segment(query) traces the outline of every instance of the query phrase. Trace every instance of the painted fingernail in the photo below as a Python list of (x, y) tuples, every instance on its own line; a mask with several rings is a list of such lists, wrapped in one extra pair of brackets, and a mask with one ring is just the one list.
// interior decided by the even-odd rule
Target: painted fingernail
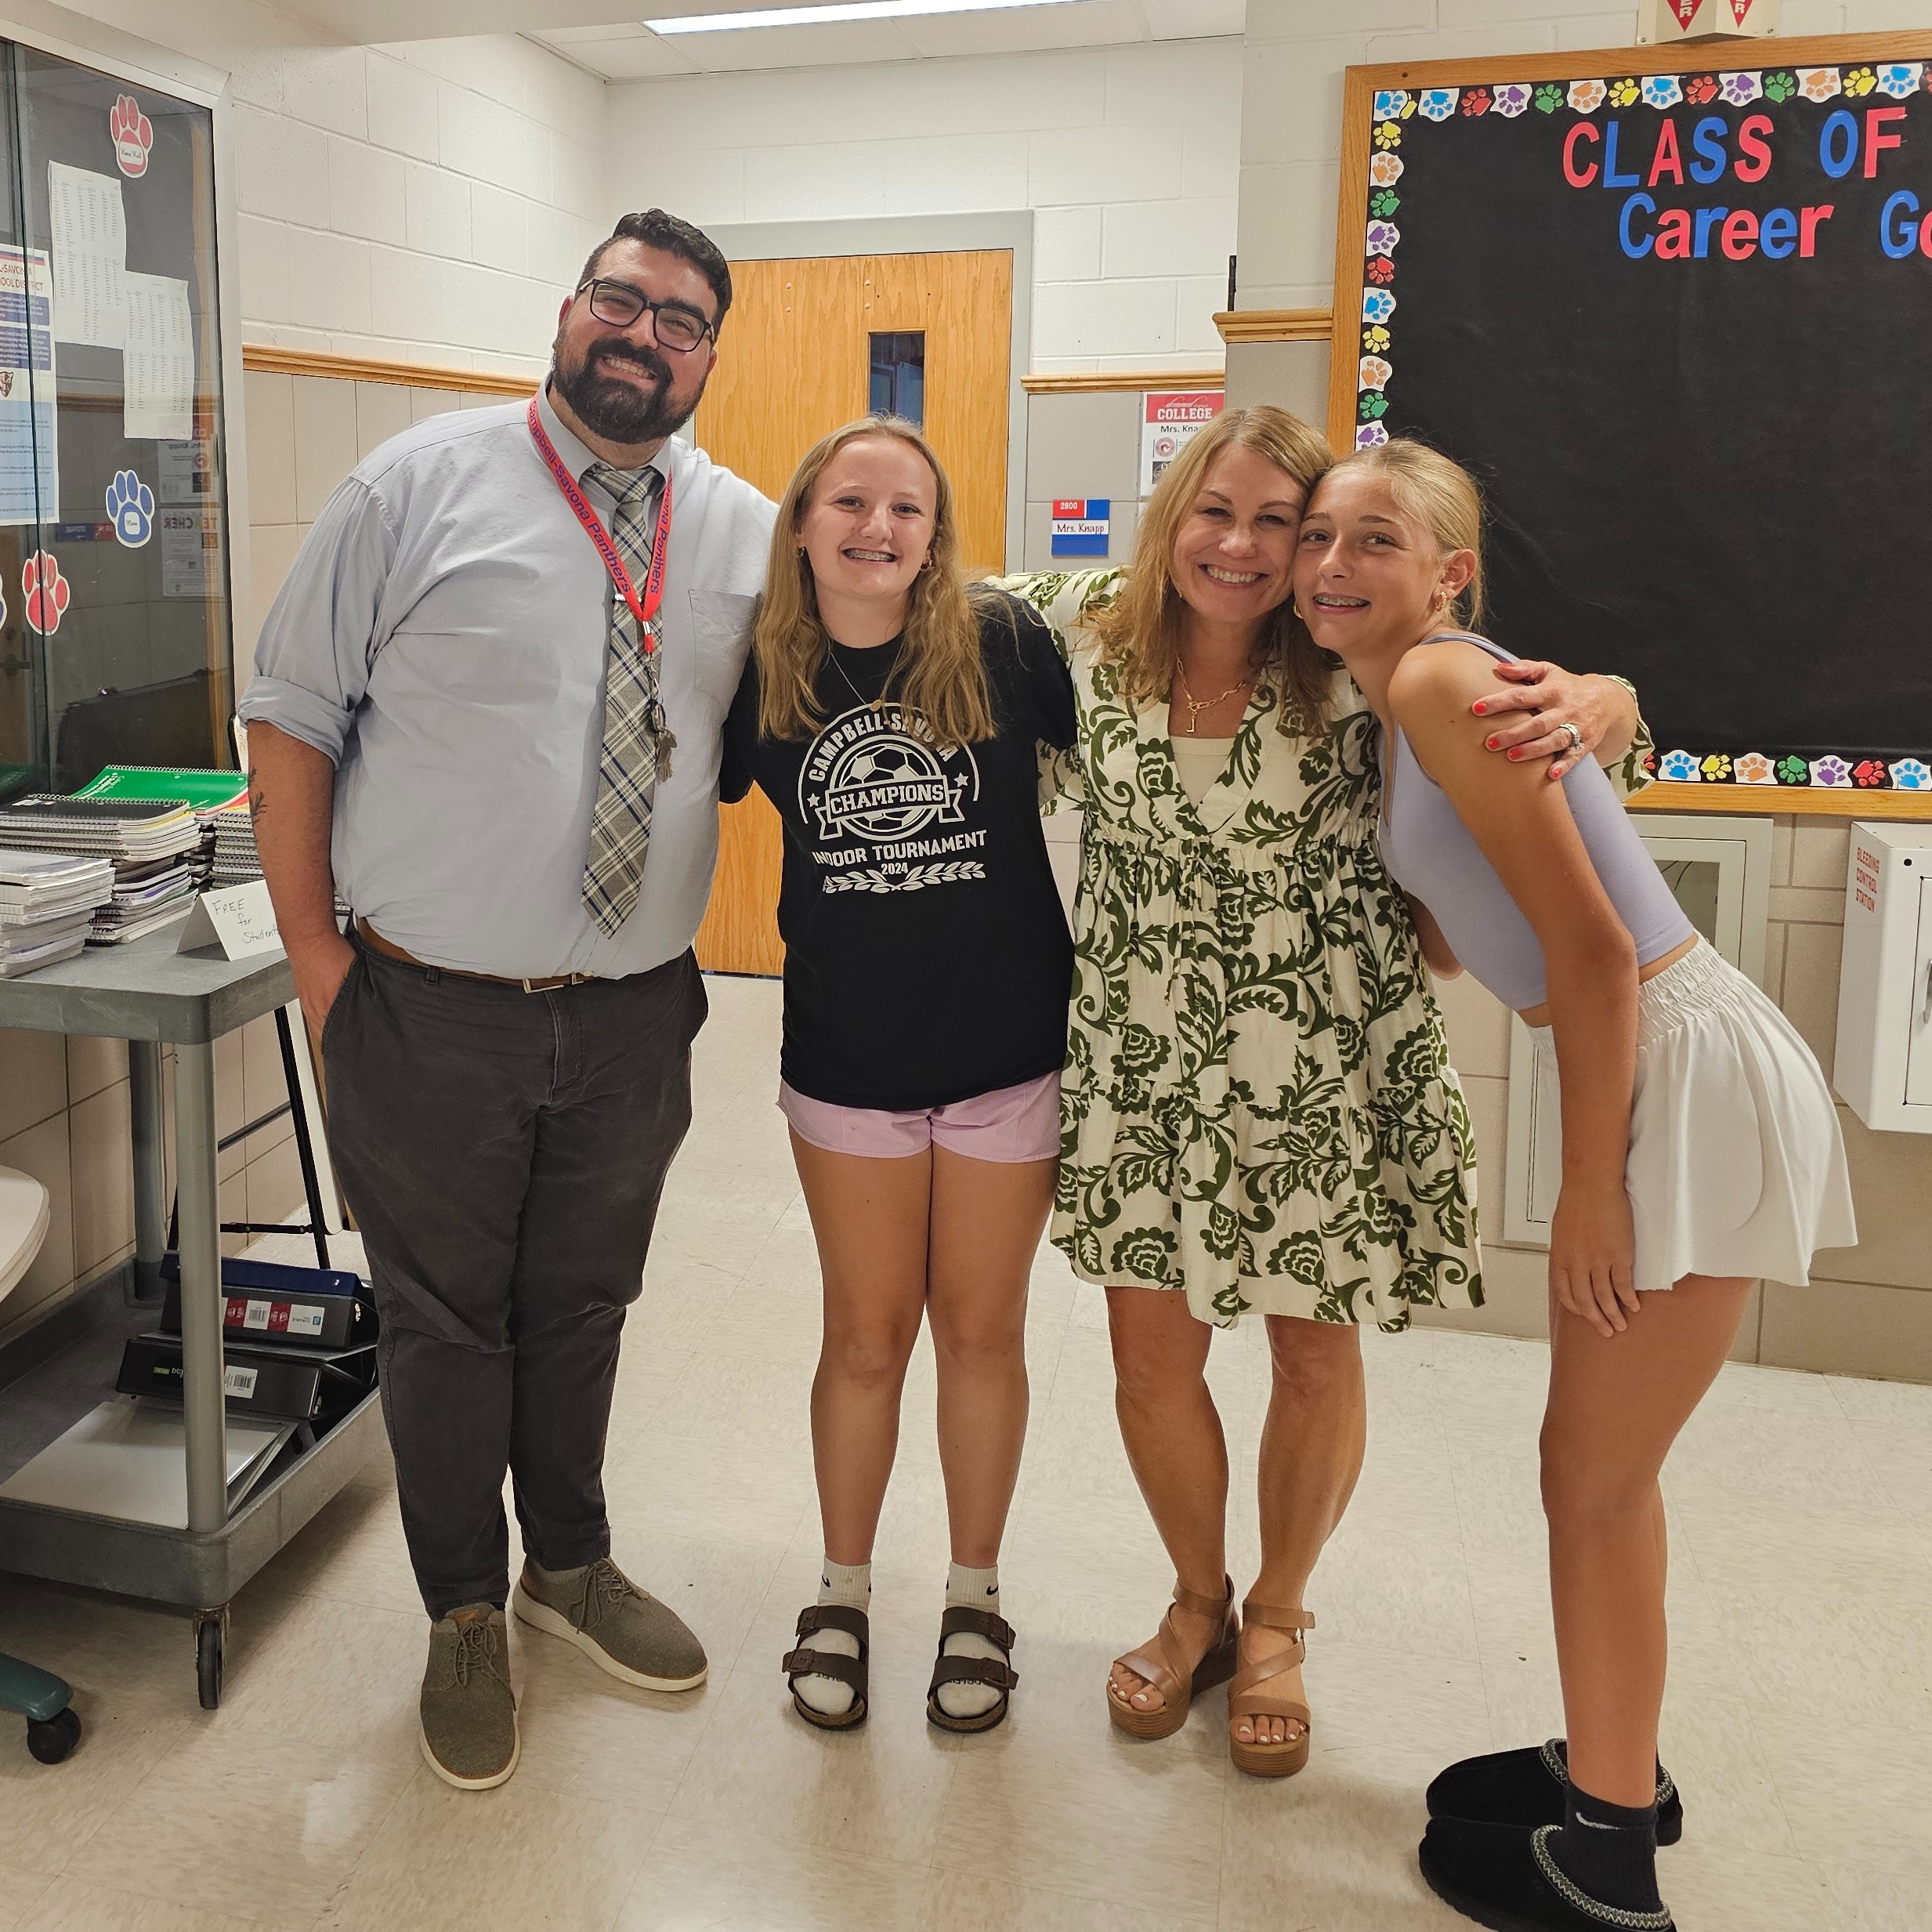
[(1485, 715), (1487, 708), (1485, 701), (1477, 701), (1472, 706), (1472, 711), (1478, 715)]
[(1511, 748), (1507, 754), (1509, 758), (1513, 761), (1518, 760), (1520, 755), (1518, 749)]

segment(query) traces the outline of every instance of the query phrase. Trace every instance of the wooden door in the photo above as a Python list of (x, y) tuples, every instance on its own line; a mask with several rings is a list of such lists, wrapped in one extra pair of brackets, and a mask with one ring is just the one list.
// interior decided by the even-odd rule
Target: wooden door
[[(715, 460), (778, 500), (804, 453), (825, 433), (868, 413), (872, 334), (921, 331), (924, 336), (924, 428), (955, 486), (967, 567), (997, 571), (1004, 568), (1012, 256), (999, 251), (733, 262), (734, 302), (722, 332), (719, 362), (693, 425), (696, 440)], [(778, 815), (756, 791), (739, 805), (721, 807), (719, 863), (710, 903), (696, 942), (700, 964), (709, 971), (775, 975), (783, 962), (775, 921), (783, 856)]]

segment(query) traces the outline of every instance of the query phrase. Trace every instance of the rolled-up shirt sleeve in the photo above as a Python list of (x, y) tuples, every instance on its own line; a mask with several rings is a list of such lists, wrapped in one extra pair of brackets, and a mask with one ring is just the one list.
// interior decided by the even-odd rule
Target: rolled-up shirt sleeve
[(244, 723), (266, 722), (340, 762), (379, 644), (384, 592), (396, 548), (394, 533), (379, 498), (361, 479), (351, 476), (331, 496), (299, 549), (265, 622), (255, 653), (255, 670), (237, 709)]

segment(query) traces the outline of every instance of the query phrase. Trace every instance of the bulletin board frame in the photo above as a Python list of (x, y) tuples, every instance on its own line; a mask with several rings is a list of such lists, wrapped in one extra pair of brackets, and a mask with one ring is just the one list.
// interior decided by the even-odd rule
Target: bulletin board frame
[[(1724, 39), (1697, 42), (1350, 67), (1345, 74), (1328, 407), (1329, 440), (1338, 450), (1355, 447), (1363, 374), (1363, 298), (1368, 286), (1366, 241), (1377, 95), (1400, 91), (1413, 97), (1433, 89), (1499, 88), (1514, 84), (1669, 77), (1747, 68), (1755, 71), (1844, 67), (1904, 63), (1932, 63), (1932, 31), (1905, 31), (1860, 34)], [(1633, 809), (1932, 822), (1932, 790), (1672, 780), (1665, 776), (1630, 801)]]

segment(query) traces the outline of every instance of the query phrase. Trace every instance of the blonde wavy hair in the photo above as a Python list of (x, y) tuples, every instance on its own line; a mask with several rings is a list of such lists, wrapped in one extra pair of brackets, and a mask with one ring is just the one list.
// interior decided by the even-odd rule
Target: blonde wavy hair
[(1476, 560), (1471, 577), (1462, 592), (1449, 603), (1444, 615), (1460, 628), (1478, 631), (1485, 617), (1484, 506), (1479, 487), (1468, 472), (1438, 450), (1414, 439), (1397, 437), (1384, 444), (1351, 454), (1335, 465), (1329, 474), (1362, 473), (1383, 479), (1399, 508), (1427, 529), (1445, 559), (1460, 549), (1471, 551)]
[(774, 526), (766, 585), (754, 624), (754, 646), (760, 678), (759, 732), (769, 740), (793, 740), (812, 736), (826, 721), (816, 689), (832, 642), (819, 613), (815, 576), (798, 539), (815, 487), (829, 461), (848, 445), (866, 438), (898, 441), (915, 450), (928, 465), (936, 483), (929, 566), (922, 569), (909, 592), (903, 639), (890, 694), (901, 704), (921, 714), (935, 743), (948, 747), (991, 737), (996, 729), (982, 656), (976, 603), (962, 573), (955, 496), (944, 469), (918, 428), (903, 418), (881, 415), (850, 422), (823, 438), (804, 456), (784, 493)]
[[(1141, 516), (1131, 569), (1114, 602), (1088, 620), (1098, 642), (1099, 662), (1115, 671), (1120, 696), (1136, 710), (1169, 697), (1175, 671), (1185, 606), (1172, 571), (1174, 542), (1215, 458), (1229, 448), (1248, 449), (1268, 462), (1308, 494), (1336, 461), (1327, 439), (1310, 425), (1280, 408), (1266, 405), (1225, 411), (1191, 441), (1163, 473)], [(1279, 682), (1283, 701), (1277, 728), (1285, 733), (1319, 732), (1328, 724), (1334, 660), (1317, 647), (1286, 599), (1265, 618), (1257, 643), (1264, 674)]]

